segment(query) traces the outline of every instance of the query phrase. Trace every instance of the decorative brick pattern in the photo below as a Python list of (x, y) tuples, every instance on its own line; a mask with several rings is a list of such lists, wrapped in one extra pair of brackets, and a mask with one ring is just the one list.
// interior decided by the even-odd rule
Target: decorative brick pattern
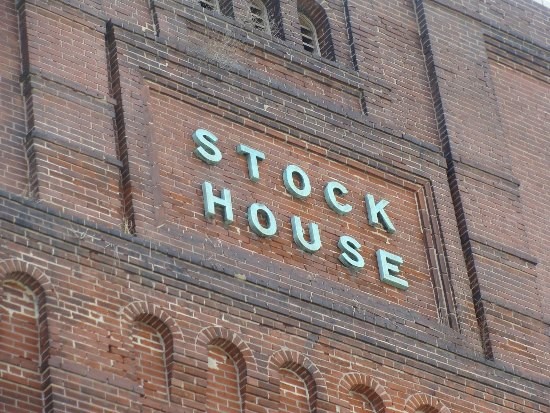
[(449, 409), (445, 406), (437, 399), (430, 395), (421, 393), (418, 393), (411, 396), (407, 399), (406, 405), (404, 411), (406, 413), (450, 413)]
[(340, 401), (344, 403), (349, 403), (350, 412), (355, 413), (359, 412), (378, 413), (383, 413), (392, 409), (392, 402), (390, 397), (382, 386), (375, 380), (361, 373), (348, 373), (342, 379), (340, 383)]

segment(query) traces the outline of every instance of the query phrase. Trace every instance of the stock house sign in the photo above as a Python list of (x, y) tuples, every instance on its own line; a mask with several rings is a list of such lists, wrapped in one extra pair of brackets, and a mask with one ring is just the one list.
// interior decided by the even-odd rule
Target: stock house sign
[[(205, 217), (210, 220), (215, 216), (217, 207), (221, 211), (224, 223), (228, 225), (234, 222), (230, 189), (222, 188), (219, 196), (214, 195), (214, 188), (210, 182), (204, 180), (202, 187)], [(376, 254), (380, 281), (403, 290), (408, 289), (408, 282), (399, 275), (403, 260), (400, 256), (378, 248)], [(253, 203), (248, 207), (247, 218), (251, 231), (261, 237), (272, 237), (277, 235), (277, 224), (275, 215), (265, 204)], [(216, 144), (218, 138), (208, 130), (198, 129), (191, 135), (196, 145), (194, 152), (199, 159), (210, 165), (216, 165), (221, 161), (223, 156)], [(291, 224), (293, 239), (298, 248), (309, 253), (314, 253), (322, 247), (321, 232), (317, 223), (311, 221), (308, 225), (309, 240), (306, 239), (300, 216), (291, 216)], [(312, 193), (309, 177), (299, 166), (288, 164), (282, 172), (282, 181), (289, 194), (298, 199), (305, 199)], [(367, 193), (365, 197), (366, 212), (368, 224), (374, 226), (381, 225), (387, 233), (394, 234), (396, 230), (386, 211), (389, 204), (387, 200), (382, 199), (377, 202), (372, 195)], [(365, 262), (360, 252), (361, 244), (351, 236), (343, 234), (339, 238), (338, 247), (341, 252), (338, 258), (343, 265), (353, 270), (364, 268)], [(347, 188), (339, 182), (331, 181), (324, 186), (324, 198), (331, 210), (340, 215), (347, 215), (353, 207), (342, 200), (348, 192)], [(246, 158), (248, 167), (248, 176), (251, 181), (256, 182), (260, 181), (259, 163), (265, 159), (265, 153), (242, 144), (236, 146), (236, 152)]]

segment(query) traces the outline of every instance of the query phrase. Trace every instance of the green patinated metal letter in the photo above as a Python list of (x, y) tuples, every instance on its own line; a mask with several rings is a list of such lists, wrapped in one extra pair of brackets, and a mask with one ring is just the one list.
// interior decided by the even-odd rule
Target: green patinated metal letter
[(318, 251), (321, 247), (321, 242), (319, 229), (317, 223), (309, 223), (308, 227), (309, 233), (310, 242), (305, 240), (304, 233), (300, 217), (296, 216), (291, 216), (291, 224), (292, 228), (293, 238), (298, 247), (303, 250), (307, 252), (312, 253)]
[[(295, 165), (288, 165), (283, 172), (283, 180), (285, 187), (290, 194), (297, 198), (301, 199), (305, 198), (310, 195), (311, 191), (311, 187), (309, 179), (306, 173), (299, 167)], [(297, 174), (299, 176), (301, 183), (301, 188), (298, 188), (294, 182), (293, 174)]]
[(242, 144), (238, 144), (236, 148), (237, 153), (241, 155), (245, 155), (247, 158), (249, 177), (253, 182), (258, 182), (260, 178), (259, 175), (258, 161), (264, 160), (266, 155), (262, 152), (254, 149)]
[[(248, 219), (249, 225), (253, 232), (262, 237), (270, 237), (276, 234), (277, 230), (277, 224), (274, 215), (268, 207), (262, 204), (256, 203), (250, 205), (248, 209)], [(264, 227), (260, 222), (258, 218), (258, 213), (261, 211), (266, 215), (267, 227)]]
[(352, 206), (348, 204), (342, 204), (336, 200), (336, 194), (337, 192), (345, 196), (348, 192), (347, 188), (343, 185), (334, 181), (330, 181), (332, 182), (328, 182), (324, 190), (325, 199), (330, 208), (337, 213), (341, 215), (345, 215), (352, 211)]
[(205, 181), (202, 185), (203, 196), (204, 200), (204, 213), (207, 219), (213, 219), (215, 215), (215, 207), (218, 206), (223, 209), (223, 220), (225, 224), (230, 224), (234, 221), (233, 216), (231, 196), (230, 191), (225, 188), (221, 190), (221, 197), (216, 197), (213, 193), (213, 188), (210, 182)]
[(376, 226), (379, 222), (379, 218), (382, 225), (388, 233), (392, 234), (396, 232), (395, 228), (392, 223), (390, 219), (384, 209), (388, 204), (389, 206), (389, 201), (382, 199), (376, 204), (373, 195), (367, 194), (365, 198), (368, 220), (368, 221), (371, 226)]
[(407, 281), (397, 276), (400, 272), (399, 265), (403, 265), (403, 259), (399, 256), (390, 253), (380, 249), (376, 253), (380, 277), (381, 281), (388, 284), (403, 290), (407, 289), (409, 285)]
[(350, 236), (342, 235), (338, 242), (338, 247), (342, 250), (342, 254), (338, 257), (341, 262), (347, 267), (351, 269), (358, 270), (364, 267), (365, 262), (359, 251), (362, 245), (356, 240)]
[(222, 153), (214, 144), (219, 140), (214, 134), (204, 129), (197, 129), (192, 136), (194, 141), (198, 146), (194, 151), (198, 158), (208, 164), (216, 165), (221, 161), (222, 157)]

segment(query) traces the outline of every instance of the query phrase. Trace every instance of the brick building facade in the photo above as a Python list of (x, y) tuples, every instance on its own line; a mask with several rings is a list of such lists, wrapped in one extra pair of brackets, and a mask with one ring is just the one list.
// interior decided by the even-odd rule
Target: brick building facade
[(550, 412), (550, 9), (532, 0), (59, 0), (0, 0), (0, 297), (0, 412), (6, 412), (443, 413)]

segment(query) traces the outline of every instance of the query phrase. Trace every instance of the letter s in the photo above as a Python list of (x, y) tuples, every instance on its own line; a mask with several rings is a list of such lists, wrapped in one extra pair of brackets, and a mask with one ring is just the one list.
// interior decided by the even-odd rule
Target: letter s
[(342, 250), (342, 254), (338, 257), (341, 262), (347, 267), (351, 269), (358, 270), (364, 267), (365, 263), (364, 259), (359, 252), (361, 245), (358, 241), (350, 236), (344, 235), (340, 237), (338, 243), (338, 247)]
[(222, 157), (222, 153), (214, 144), (219, 140), (214, 134), (204, 129), (197, 129), (192, 136), (194, 141), (198, 146), (193, 152), (203, 161), (208, 164), (216, 165), (221, 161)]

